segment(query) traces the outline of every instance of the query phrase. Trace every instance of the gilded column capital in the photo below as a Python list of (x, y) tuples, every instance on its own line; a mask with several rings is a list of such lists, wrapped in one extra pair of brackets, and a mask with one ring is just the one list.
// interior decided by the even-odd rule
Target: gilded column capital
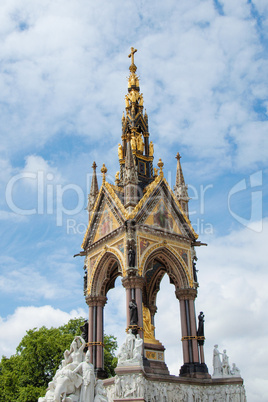
[(107, 301), (107, 297), (103, 296), (87, 296), (86, 298), (86, 302), (89, 307), (94, 306), (99, 306), (104, 307)]
[(133, 288), (137, 288), (142, 289), (144, 285), (145, 279), (141, 276), (128, 276), (122, 279), (122, 285), (127, 289)]
[(182, 300), (195, 300), (195, 299), (197, 296), (197, 290), (192, 288), (188, 288), (186, 289), (176, 289), (175, 293), (177, 298), (177, 299)]

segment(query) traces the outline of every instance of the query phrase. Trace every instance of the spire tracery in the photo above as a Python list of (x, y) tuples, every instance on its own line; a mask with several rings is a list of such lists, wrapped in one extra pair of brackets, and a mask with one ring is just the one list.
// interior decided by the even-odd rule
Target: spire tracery
[(152, 143), (149, 140), (148, 116), (144, 108), (144, 102), (143, 95), (140, 91), (140, 85), (139, 78), (136, 73), (137, 68), (134, 62), (134, 56), (137, 51), (138, 50), (131, 46), (131, 51), (128, 57), (131, 58), (131, 64), (129, 68), (130, 73), (128, 79), (128, 90), (125, 96), (125, 111), (122, 117), (122, 144), (119, 145), (118, 150), (120, 169), (121, 185), (123, 185), (123, 178), (126, 167), (127, 141), (129, 136), (130, 145), (137, 171), (139, 187), (142, 189), (147, 186), (150, 182), (154, 180), (153, 171), (153, 158), (154, 148)]

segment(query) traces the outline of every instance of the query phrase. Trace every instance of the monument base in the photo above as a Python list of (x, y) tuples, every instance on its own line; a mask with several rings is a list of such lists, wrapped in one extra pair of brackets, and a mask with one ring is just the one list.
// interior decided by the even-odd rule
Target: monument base
[(246, 396), (242, 378), (238, 377), (216, 379), (210, 378), (195, 378), (150, 374), (145, 372), (142, 367), (125, 367), (116, 370), (117, 374), (115, 377), (104, 380), (104, 384), (109, 402), (121, 402), (126, 401), (130, 402), (139, 401), (180, 402), (206, 401), (210, 402), (215, 401), (230, 402), (228, 401), (246, 402)]
[(98, 368), (95, 370), (95, 374), (98, 379), (106, 379), (108, 378), (108, 374), (107, 373), (104, 369), (100, 368)]
[(181, 367), (180, 371), (180, 375), (181, 377), (200, 378), (211, 378), (210, 374), (208, 374), (208, 369), (205, 363), (186, 363)]
[(149, 364), (146, 364), (148, 365), (144, 367), (146, 373), (153, 373), (163, 375), (168, 375), (170, 374), (167, 366), (165, 362), (164, 354), (165, 348), (160, 342), (158, 342), (153, 344), (149, 343), (144, 343), (144, 354)]

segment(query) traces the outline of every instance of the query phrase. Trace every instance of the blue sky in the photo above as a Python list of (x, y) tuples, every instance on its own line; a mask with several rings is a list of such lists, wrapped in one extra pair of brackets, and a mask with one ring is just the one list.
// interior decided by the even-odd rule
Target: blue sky
[[(180, 152), (185, 179), (189, 186), (191, 217), (194, 228), (209, 246), (197, 249), (200, 287), (196, 311), (204, 310), (206, 317), (206, 359), (211, 371), (212, 348), (216, 342), (242, 370), (249, 401), (264, 401), (268, 382), (264, 375), (267, 361), (267, 296), (266, 243), (268, 227), (267, 210), (268, 90), (268, 5), (266, 0), (232, 0), (129, 1), (97, 2), (80, 0), (36, 1), (2, 0), (0, 8), (0, 125), (1, 129), (0, 166), (1, 271), (0, 276), (0, 353), (11, 355), (27, 329), (40, 325), (56, 326), (68, 321), (70, 317), (87, 314), (83, 293), (83, 260), (72, 256), (79, 252), (87, 219), (85, 209), (92, 162), (96, 161), (99, 170), (105, 162), (111, 182), (118, 168), (117, 147), (121, 137), (121, 120), (127, 86), (130, 46), (138, 49), (135, 58), (145, 105), (149, 118), (150, 135), (155, 145), (155, 162), (162, 157), (165, 176), (173, 186), (175, 178), (176, 152)], [(159, 295), (158, 336), (167, 348), (166, 357), (171, 371), (176, 374), (181, 363), (181, 351), (178, 319), (163, 314), (167, 300), (175, 315), (178, 308), (177, 302), (165, 279)], [(106, 332), (114, 333), (123, 341), (125, 307), (123, 290), (118, 280), (117, 287), (108, 294), (109, 300), (106, 310)], [(160, 329), (169, 327), (171, 331), (162, 333)]]

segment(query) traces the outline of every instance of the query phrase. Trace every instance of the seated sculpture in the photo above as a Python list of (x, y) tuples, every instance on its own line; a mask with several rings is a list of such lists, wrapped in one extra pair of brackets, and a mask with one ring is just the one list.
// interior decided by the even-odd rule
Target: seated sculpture
[(90, 352), (88, 351), (84, 354), (85, 342), (82, 337), (77, 336), (74, 339), (69, 350), (64, 351), (64, 357), (58, 370), (52, 380), (49, 384), (45, 396), (38, 399), (38, 402), (108, 402), (107, 396), (101, 380), (95, 380), (94, 368), (90, 361)]

